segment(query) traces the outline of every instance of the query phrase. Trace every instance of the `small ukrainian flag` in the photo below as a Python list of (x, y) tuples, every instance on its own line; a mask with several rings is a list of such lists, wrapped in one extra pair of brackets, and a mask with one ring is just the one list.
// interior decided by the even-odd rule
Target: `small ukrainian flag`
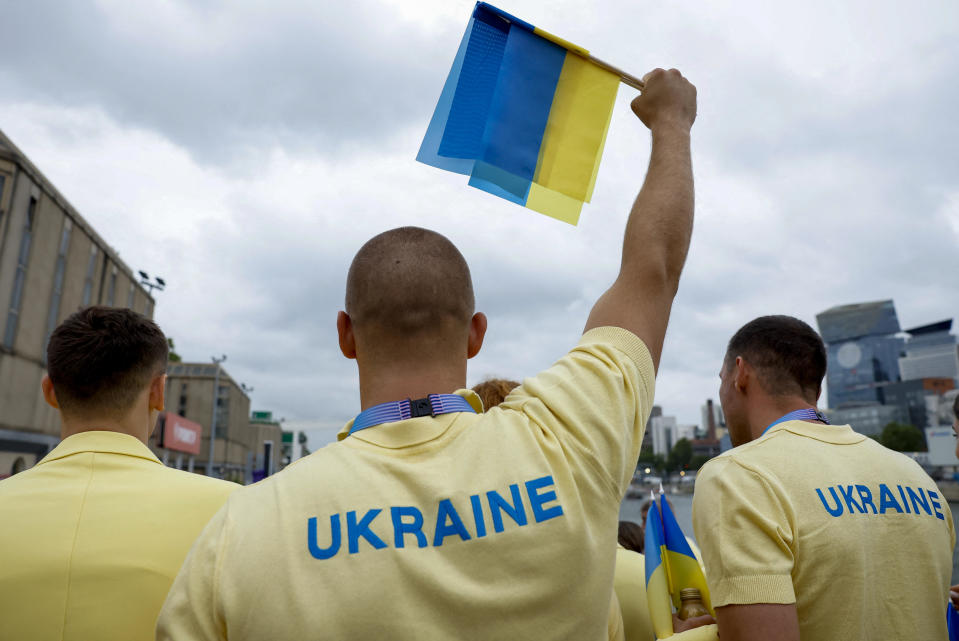
[(673, 635), (672, 618), (673, 606), (678, 610), (681, 604), (680, 591), (686, 588), (695, 588), (700, 591), (704, 604), (711, 614), (715, 617), (705, 577), (697, 559), (662, 493), (657, 504), (656, 497), (651, 492), (652, 504), (648, 513), (645, 536), (647, 599), (656, 638), (663, 639)]

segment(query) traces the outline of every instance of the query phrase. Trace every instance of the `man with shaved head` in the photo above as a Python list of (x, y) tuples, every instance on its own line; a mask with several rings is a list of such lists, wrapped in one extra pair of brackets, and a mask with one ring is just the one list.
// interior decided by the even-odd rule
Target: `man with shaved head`
[(579, 343), (548, 370), (526, 380), (500, 405), (485, 412), (477, 395), (466, 387), (466, 364), (481, 348), (488, 320), (475, 310), (470, 273), (462, 254), (443, 235), (414, 227), (397, 228), (372, 238), (358, 252), (348, 274), (345, 307), (337, 319), (340, 350), (359, 365), (361, 412), (342, 429), (338, 440), (267, 480), (235, 494), (198, 539), (167, 600), (158, 625), (159, 639), (605, 639), (612, 591), (619, 504), (631, 478), (653, 399), (653, 385), (670, 311), (690, 241), (693, 213), (690, 130), (696, 115), (695, 88), (676, 71), (655, 70), (631, 107), (652, 133), (652, 152), (645, 180), (627, 221), (620, 273), (593, 308)]

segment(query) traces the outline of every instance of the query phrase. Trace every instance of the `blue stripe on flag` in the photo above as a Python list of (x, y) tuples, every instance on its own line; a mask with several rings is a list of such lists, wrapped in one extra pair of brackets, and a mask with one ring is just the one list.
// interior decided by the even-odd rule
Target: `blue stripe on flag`
[(451, 105), (446, 125), (437, 153), (445, 157), (476, 159), (481, 155), (484, 133), (489, 115), (489, 110), (497, 85), (502, 60), (507, 41), (507, 32), (482, 21), (474, 20)]
[(472, 171), (473, 159), (452, 158), (440, 156), (438, 152), (446, 127), (455, 91), (457, 87), (470, 37), (473, 29), (474, 21), (471, 19), (465, 32), (431, 120), (416, 158), (417, 161), (445, 170), (467, 175)]
[(564, 49), (522, 28), (510, 29), (501, 63), (499, 80), (489, 108), (489, 119), (483, 139), (483, 154), (480, 159), (530, 182), (534, 177), (540, 150), (553, 99), (566, 54)]
[(661, 536), (663, 530), (656, 502), (653, 500), (647, 515), (647, 521), (645, 531), (644, 545), (645, 563), (645, 572), (647, 585), (654, 571), (662, 564), (662, 560), (661, 556), (662, 552), (661, 547), (664, 543)]
[(522, 27), (532, 32), (535, 28), (533, 25), (514, 16), (498, 8), (483, 2), (477, 2), (475, 7), (473, 16), (478, 19), (484, 20), (492, 23), (496, 20), (504, 20)]
[(531, 181), (522, 178), (481, 161), (477, 161), (470, 176), (469, 185), (523, 206), (525, 206), (532, 183)]
[(671, 509), (668, 503), (661, 494), (659, 503), (662, 513), (662, 520), (665, 537), (665, 545), (668, 550), (688, 556), (695, 560), (696, 558)]

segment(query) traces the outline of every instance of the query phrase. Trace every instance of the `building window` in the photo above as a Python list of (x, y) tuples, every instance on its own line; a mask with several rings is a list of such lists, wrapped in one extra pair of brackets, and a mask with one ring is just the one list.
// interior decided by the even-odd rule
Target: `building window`
[(82, 301), (82, 306), (85, 307), (90, 305), (92, 294), (93, 282), (95, 273), (98, 250), (97, 246), (94, 243), (91, 248), (85, 280)]
[(114, 307), (116, 289), (117, 273), (117, 267), (113, 265), (110, 276), (106, 305), (110, 307)]
[(3, 210), (2, 205), (4, 201), (4, 189), (6, 178), (5, 174), (0, 174), (0, 222), (2, 222), (3, 216)]
[(177, 413), (181, 416), (186, 416), (187, 402), (187, 383), (181, 383), (181, 387)]
[(134, 306), (135, 286), (132, 282), (130, 285), (127, 302), (127, 309), (133, 310)]
[(36, 198), (31, 197), (28, 208), (20, 244), (18, 261), (6, 326), (3, 343), (6, 348), (12, 350), (16, 334), (23, 293), (25, 278), (32, 240), (37, 202)]
[(44, 342), (43, 357), (45, 362), (46, 346), (50, 336), (56, 327), (59, 315), (59, 309), (62, 295), (65, 267), (73, 223), (70, 219), (66, 217), (61, 235), (55, 270), (53, 291), (48, 315), (47, 330)]

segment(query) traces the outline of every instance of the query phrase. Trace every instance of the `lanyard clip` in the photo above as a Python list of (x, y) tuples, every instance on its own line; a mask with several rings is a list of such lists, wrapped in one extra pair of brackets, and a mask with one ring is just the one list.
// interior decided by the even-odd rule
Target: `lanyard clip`
[(427, 416), (436, 417), (430, 396), (419, 399), (407, 399), (410, 411), (410, 418), (414, 418), (418, 417)]

